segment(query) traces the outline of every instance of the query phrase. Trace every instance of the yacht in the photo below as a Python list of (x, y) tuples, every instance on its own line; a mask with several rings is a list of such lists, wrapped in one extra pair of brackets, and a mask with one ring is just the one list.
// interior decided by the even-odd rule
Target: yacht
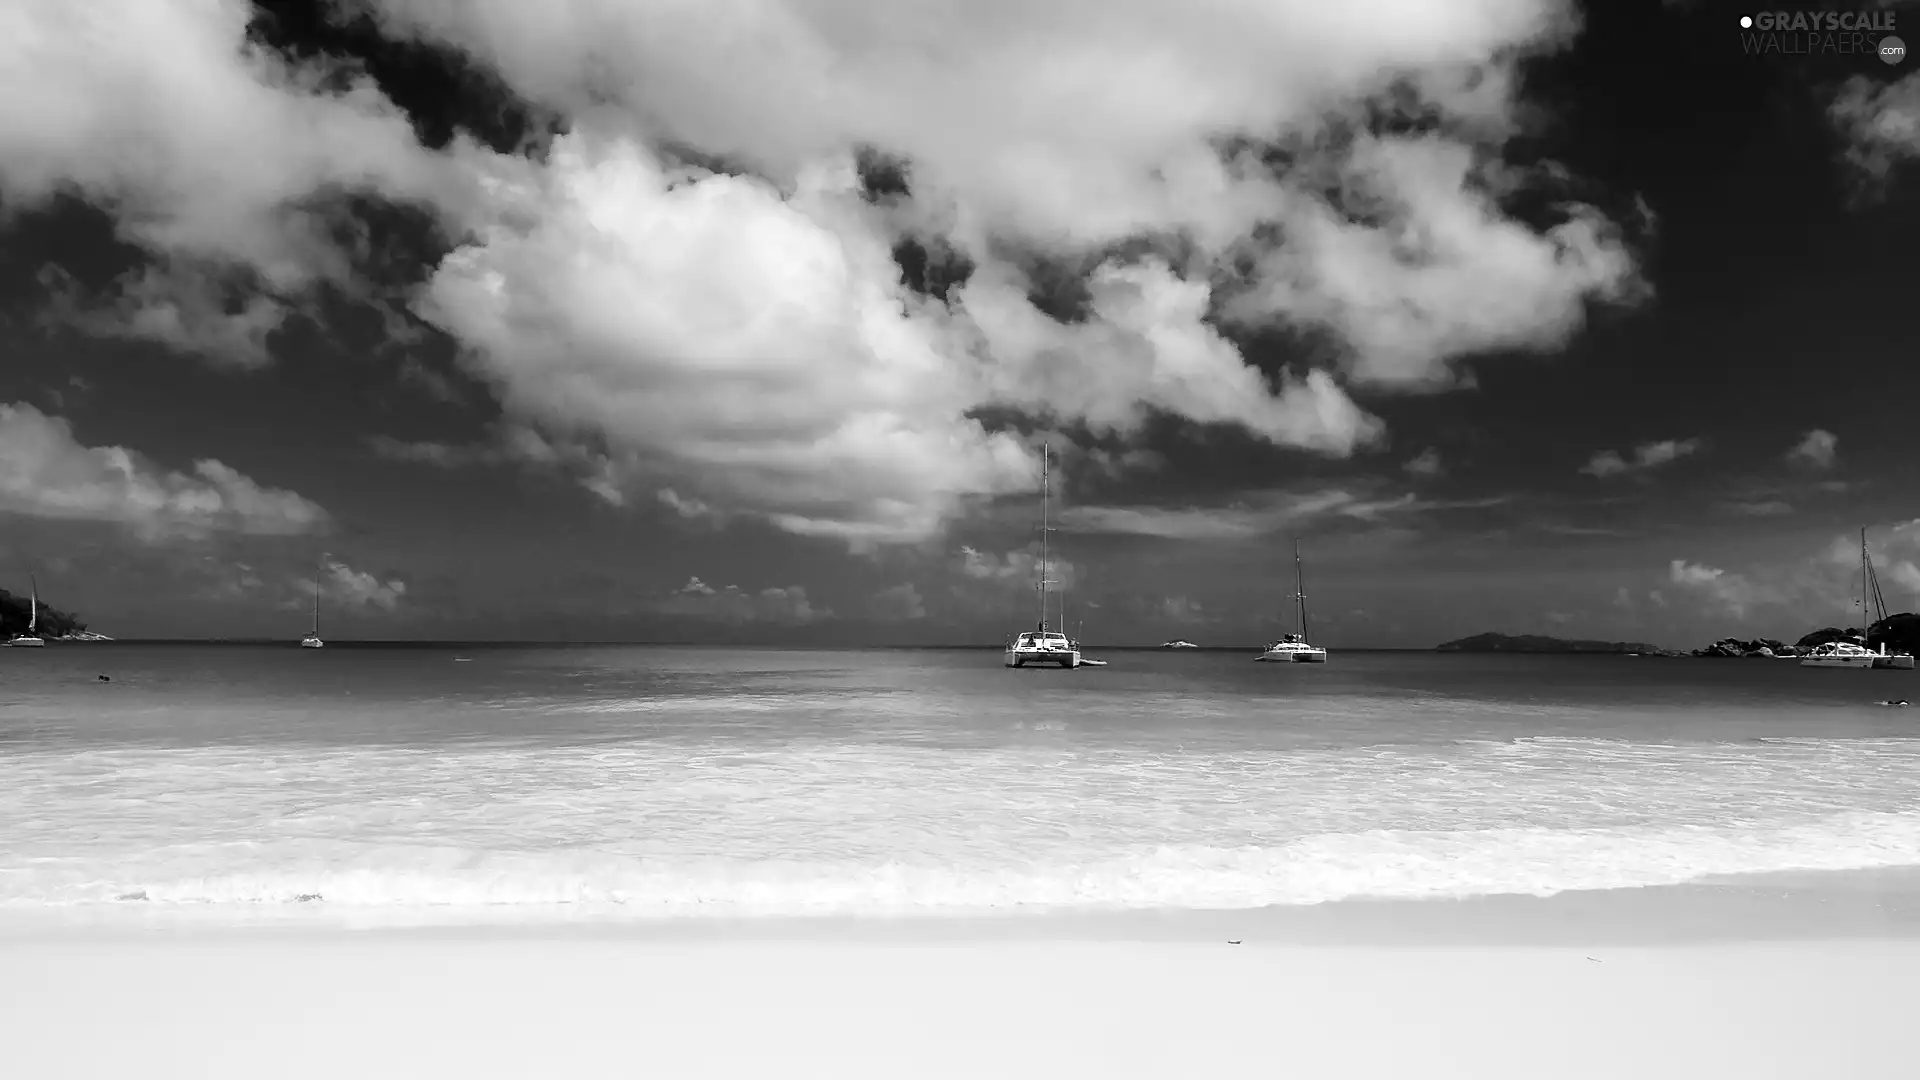
[(1182, 639), (1174, 639), (1164, 643), (1160, 648), (1167, 649), (1196, 649), (1200, 647), (1189, 641)]
[(1296, 632), (1282, 634), (1280, 639), (1268, 644), (1260, 655), (1256, 656), (1256, 661), (1307, 663), (1326, 663), (1328, 654), (1324, 648), (1311, 645), (1307, 639), (1307, 617), (1304, 592), (1302, 564), (1297, 541), (1295, 549), (1296, 590), (1294, 594)]
[(1808, 667), (1872, 669), (1883, 655), (1851, 642), (1835, 641), (1819, 645), (1801, 659), (1800, 665)]
[(319, 634), (319, 609), (321, 573), (324, 568), (324, 557), (321, 568), (317, 568), (314, 583), (312, 603), (312, 627), (310, 633), (300, 641), (300, 647), (316, 649), (322, 648), (326, 645)]
[[(1864, 526), (1861, 530), (1862, 596), (1863, 620), (1870, 635), (1873, 624), (1884, 623), (1889, 615), (1870, 556), (1867, 541), (1867, 532)], [(1914, 670), (1915, 658), (1909, 653), (1902, 651), (1889, 651), (1883, 638), (1877, 653), (1872, 668), (1888, 670)], [(1866, 609), (1870, 601), (1872, 605), (1871, 613)]]
[(30, 575), (31, 596), (30, 601), (30, 621), (26, 632), (9, 640), (6, 644), (11, 647), (44, 647), (45, 641), (37, 634), (37, 580)]
[(1059, 584), (1048, 577), (1050, 566), (1050, 534), (1053, 530), (1050, 524), (1050, 444), (1043, 444), (1042, 520), (1041, 525), (1041, 555), (1038, 566), (1039, 619), (1034, 630), (1019, 633), (1009, 640), (1004, 651), (1005, 667), (1020, 668), (1030, 664), (1051, 665), (1071, 669), (1081, 666), (1080, 646), (1064, 633), (1048, 629), (1048, 619), (1050, 608), (1049, 585)]

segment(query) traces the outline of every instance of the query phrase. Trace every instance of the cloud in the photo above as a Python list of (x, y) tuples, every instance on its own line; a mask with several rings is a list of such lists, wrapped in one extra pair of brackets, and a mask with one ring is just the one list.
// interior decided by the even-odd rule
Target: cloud
[(46, 519), (119, 523), (150, 541), (223, 532), (257, 535), (293, 535), (318, 531), (329, 522), (324, 509), (293, 492), (265, 487), (223, 463), (211, 459), (196, 461), (190, 474), (157, 467), (132, 450), (116, 446), (88, 447), (77, 441), (67, 420), (46, 415), (27, 404), (0, 405), (0, 510)]
[(1060, 528), (1081, 532), (1146, 536), (1188, 541), (1245, 539), (1271, 535), (1321, 520), (1339, 518), (1372, 523), (1425, 512), (1492, 507), (1511, 500), (1503, 496), (1464, 500), (1427, 500), (1410, 492), (1392, 496), (1370, 495), (1337, 488), (1306, 492), (1255, 492), (1225, 507), (1113, 506), (1072, 506), (1061, 513)]
[(717, 590), (697, 577), (692, 577), (679, 590), (654, 604), (654, 609), (664, 614), (679, 615), (736, 625), (747, 623), (805, 624), (832, 618), (832, 610), (814, 607), (802, 586), (770, 587), (751, 593), (731, 584)]
[(1713, 605), (1736, 617), (1743, 616), (1758, 602), (1771, 598), (1757, 585), (1742, 575), (1675, 558), (1669, 565), (1669, 580), (1674, 586), (1703, 598)]
[[(110, 299), (72, 317), (255, 364), (277, 325), (321, 287), (355, 291), (364, 231), (339, 209), (354, 194), (425, 207), (464, 242), (435, 267), (415, 311), (451, 335), (518, 425), (600, 457), (580, 481), (612, 504), (638, 489), (856, 544), (925, 540), (979, 501), (1031, 489), (1038, 474), (1032, 445), (981, 418), (1013, 411), (1125, 441), (1156, 415), (1238, 427), (1275, 443), (1339, 457), (1379, 439), (1382, 424), (1350, 399), (1345, 382), (1424, 390), (1454, 382), (1453, 362), (1479, 352), (1552, 349), (1578, 330), (1590, 303), (1629, 303), (1644, 291), (1621, 233), (1595, 210), (1557, 199), (1555, 170), (1503, 165), (1520, 120), (1518, 65), (1571, 40), (1578, 18), (1569, 0), (1503, 0), (1445, 8), (1388, 0), (1352, 4), (1062, 0), (1040, 6), (997, 0), (891, 5), (886, 20), (850, 0), (791, 0), (693, 5), (656, 0), (360, 0), (391, 34), (455, 47), (528, 99), (566, 115), (568, 129), (539, 160), (491, 154), (463, 140), (433, 153), (370, 82), (350, 72), (295, 65), (247, 43), (241, 0), (113, 0), (110, 7), (36, 0), (13, 28), (18, 60), (0, 76), (0, 197), (23, 206), (69, 190), (112, 213), (122, 234), (154, 257)], [(1256, 370), (1218, 327), (1282, 327), (1325, 336), (1337, 369)], [(894, 259), (911, 246), (956, 269), (953, 289), (909, 290)], [(905, 191), (866, 199), (854, 164), (870, 151), (898, 163)], [(1502, 209), (1524, 191), (1562, 209), (1538, 229)], [(1409, 119), (1441, 121), (1428, 134), (1375, 133)], [(726, 174), (684, 164), (728, 161)]]
[(1705, 443), (1700, 437), (1681, 440), (1666, 440), (1646, 443), (1636, 447), (1631, 460), (1622, 457), (1616, 450), (1606, 450), (1595, 454), (1579, 472), (1602, 478), (1658, 468), (1698, 451)]
[(1420, 477), (1433, 477), (1441, 475), (1444, 470), (1441, 458), (1436, 448), (1428, 447), (1415, 457), (1404, 463), (1403, 468), (1408, 474)]
[[(355, 569), (333, 557), (326, 557), (319, 580), (323, 603), (330, 607), (360, 610), (375, 609), (391, 613), (397, 610), (407, 591), (407, 584), (397, 577), (383, 580), (371, 573)], [(301, 578), (295, 583), (302, 598), (289, 602), (288, 606), (303, 606), (311, 596), (315, 586), (313, 578)]]
[[(365, 444), (378, 456), (391, 460), (452, 469), (479, 466), (515, 465), (563, 473), (597, 497), (616, 507), (627, 503), (623, 470), (615, 459), (576, 441), (550, 438), (528, 427), (509, 423), (495, 426), (483, 440), (468, 444), (451, 444), (432, 441), (408, 441), (381, 434), (366, 437)], [(711, 510), (692, 500), (684, 500), (672, 491), (660, 491), (659, 500), (686, 517), (701, 517)]]
[(871, 607), (875, 618), (891, 621), (911, 621), (925, 618), (927, 613), (923, 600), (917, 588), (911, 583), (903, 583), (883, 590), (872, 598)]
[[(1024, 589), (1038, 588), (1040, 559), (1039, 546), (1036, 542), (1031, 548), (998, 554), (981, 551), (969, 546), (959, 548), (956, 568), (962, 576), (973, 581), (1009, 585)], [(1082, 572), (1074, 562), (1050, 554), (1048, 573), (1057, 590), (1073, 589), (1079, 582)]]
[(102, 304), (89, 310), (65, 287), (63, 309), (89, 330), (137, 335), (248, 367), (265, 361), (264, 339), (320, 281), (352, 289), (351, 222), (340, 213), (343, 198), (360, 192), (423, 205), (456, 206), (467, 179), (451, 158), (421, 148), (408, 121), (364, 76), (289, 61), (245, 38), (253, 6), (241, 0), (22, 0), (8, 10), (0, 46), (0, 199), (13, 212), (42, 206), (57, 195), (74, 194), (112, 215), (120, 238), (146, 251), (154, 261), (129, 273)]
[(1857, 75), (1842, 85), (1829, 108), (1829, 117), (1845, 140), (1843, 154), (1862, 186), (1863, 195), (1874, 196), (1884, 189), (1897, 166), (1920, 156), (1920, 74), (1913, 74), (1891, 83)]
[(1743, 500), (1726, 500), (1721, 505), (1727, 509), (1742, 515), (1762, 517), (1767, 516), (1781, 516), (1793, 513), (1794, 507), (1786, 501), (1777, 499)]
[(1830, 469), (1836, 461), (1837, 436), (1823, 429), (1814, 429), (1807, 432), (1800, 442), (1787, 452), (1787, 458), (1790, 463), (1816, 469)]
[(1186, 596), (1169, 596), (1162, 599), (1157, 613), (1161, 617), (1172, 622), (1189, 625), (1207, 622), (1208, 616), (1202, 604)]

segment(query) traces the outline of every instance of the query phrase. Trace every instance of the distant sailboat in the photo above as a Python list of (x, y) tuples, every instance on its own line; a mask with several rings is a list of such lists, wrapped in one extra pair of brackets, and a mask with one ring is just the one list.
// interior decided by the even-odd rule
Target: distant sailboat
[(30, 622), (26, 633), (7, 642), (10, 647), (44, 647), (45, 641), (37, 635), (37, 580), (30, 574), (31, 597), (30, 602)]
[(319, 619), (320, 589), (320, 573), (317, 568), (314, 583), (312, 605), (312, 628), (310, 634), (301, 640), (300, 646), (304, 648), (323, 648), (325, 644), (320, 636)]
[(1280, 639), (1267, 645), (1262, 653), (1254, 658), (1258, 661), (1309, 663), (1326, 663), (1328, 653), (1324, 648), (1310, 645), (1307, 638), (1307, 616), (1304, 591), (1302, 563), (1297, 540), (1295, 550), (1296, 592), (1292, 595), (1295, 602), (1295, 623), (1297, 632), (1284, 634)]

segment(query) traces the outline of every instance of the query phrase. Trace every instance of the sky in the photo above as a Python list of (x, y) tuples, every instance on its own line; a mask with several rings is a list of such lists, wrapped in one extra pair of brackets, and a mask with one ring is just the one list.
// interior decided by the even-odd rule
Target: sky
[[(203, 0), (15, 0), (0, 46), (0, 584), (40, 595), (113, 637), (299, 637), (317, 579), (329, 638), (993, 644), (1034, 622), (1043, 446), (1066, 625), (1089, 643), (1258, 645), (1287, 627), (1296, 540), (1317, 644), (1417, 648), (1484, 631), (1647, 641), (1676, 647), (1858, 624), (1858, 529), (1868, 528), (1889, 605), (1920, 608), (1920, 482), (1913, 477), (1920, 235), (1920, 59), (1881, 60), (1881, 32), (1755, 37), (1739, 4), (1520, 0), (709, 0), (350, 0), (304, 4)], [(1920, 6), (1863, 1), (1845, 11), (1920, 41)]]

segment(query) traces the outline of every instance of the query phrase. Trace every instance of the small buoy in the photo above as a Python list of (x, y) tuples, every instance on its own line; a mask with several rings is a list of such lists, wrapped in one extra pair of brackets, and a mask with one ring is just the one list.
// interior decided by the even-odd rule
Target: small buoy
[(1231, 945), (1238, 945), (1242, 944), (1242, 941), (1238, 940), (1228, 940), (1227, 943)]
[(111, 682), (109, 675), (101, 674), (97, 676), (98, 681), (105, 682)]

